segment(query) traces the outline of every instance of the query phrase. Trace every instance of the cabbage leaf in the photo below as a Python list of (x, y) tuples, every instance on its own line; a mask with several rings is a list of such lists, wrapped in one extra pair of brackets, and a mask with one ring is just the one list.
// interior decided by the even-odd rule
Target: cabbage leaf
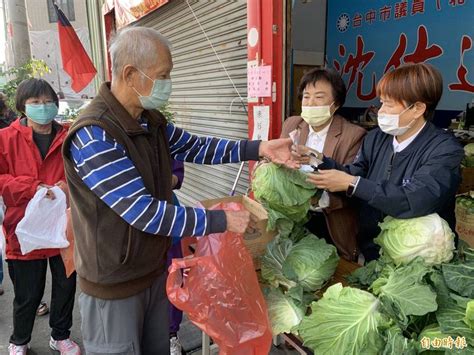
[(449, 288), (462, 296), (474, 299), (474, 249), (465, 249), (457, 253), (459, 254), (456, 260), (448, 264), (443, 264), (442, 267), (443, 275), (447, 285)]
[(305, 345), (312, 349), (318, 354), (364, 354), (368, 355), (380, 353), (385, 348), (384, 340), (378, 329), (382, 327), (388, 328), (388, 319), (379, 311), (380, 301), (369, 292), (349, 287), (343, 287), (341, 283), (330, 286), (320, 300), (312, 303), (312, 314), (305, 317), (298, 328), (299, 333), (303, 340)]
[(287, 294), (284, 294), (279, 288), (267, 288), (263, 291), (267, 304), (268, 315), (272, 326), (272, 331), (274, 335), (285, 333), (296, 333), (297, 326), (299, 325), (305, 315), (307, 307), (303, 302), (296, 299)]
[(332, 245), (328, 244), (324, 239), (320, 239), (310, 234), (295, 244), (286, 258), (283, 264), (283, 271), (286, 277), (302, 286), (305, 291), (314, 291), (318, 290), (331, 278), (335, 271), (339, 262), (339, 257), (337, 253), (337, 249)]

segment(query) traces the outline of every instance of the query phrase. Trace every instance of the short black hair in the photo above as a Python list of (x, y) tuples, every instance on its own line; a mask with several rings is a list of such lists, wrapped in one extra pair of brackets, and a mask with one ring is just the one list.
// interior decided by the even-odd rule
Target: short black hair
[(33, 98), (43, 96), (49, 96), (53, 100), (55, 104), (59, 107), (59, 102), (58, 97), (54, 90), (48, 82), (42, 79), (31, 78), (25, 80), (20, 83), (17, 89), (16, 96), (16, 107), (17, 111), (23, 114), (25, 111), (25, 103), (29, 98)]
[(323, 69), (315, 68), (304, 74), (299, 84), (298, 91), (298, 97), (300, 101), (303, 97), (303, 92), (308, 85), (315, 85), (319, 81), (325, 81), (329, 83), (332, 87), (332, 91), (336, 106), (340, 108), (344, 105), (347, 91), (346, 86), (340, 74), (336, 70), (327, 68)]

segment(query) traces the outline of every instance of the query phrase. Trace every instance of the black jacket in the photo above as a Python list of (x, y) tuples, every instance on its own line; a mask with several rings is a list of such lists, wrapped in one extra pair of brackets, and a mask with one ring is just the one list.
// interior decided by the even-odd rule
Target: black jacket
[(393, 136), (384, 133), (378, 128), (369, 132), (365, 138), (360, 151), (353, 164), (343, 166), (328, 158), (324, 158), (322, 169), (334, 169), (342, 170), (352, 175), (361, 177), (354, 194), (360, 201), (360, 224), (359, 241), (361, 249), (366, 259), (371, 260), (378, 257), (378, 248), (374, 245), (373, 240), (380, 232), (378, 225), (386, 215), (403, 219), (422, 216), (436, 212), (448, 222), (453, 231), (455, 227), (454, 209), (455, 205), (455, 195), (461, 181), (460, 164), (464, 154), (463, 148), (453, 135), (436, 127), (429, 121), (412, 143), (401, 152), (394, 154), (393, 145)]

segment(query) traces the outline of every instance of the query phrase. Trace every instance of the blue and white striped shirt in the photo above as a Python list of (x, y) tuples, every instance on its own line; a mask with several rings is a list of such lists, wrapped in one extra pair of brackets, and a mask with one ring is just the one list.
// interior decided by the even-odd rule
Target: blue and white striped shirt
[[(139, 230), (153, 234), (175, 237), (192, 236), (201, 236), (213, 233), (223, 232), (226, 228), (225, 216), (223, 211), (209, 211), (202, 209), (177, 206), (156, 199), (146, 190), (144, 183), (138, 171), (128, 156), (125, 148), (98, 126), (87, 126), (77, 131), (70, 147), (71, 155), (75, 164), (75, 170), (87, 186), (104, 202), (128, 223)], [(258, 160), (259, 141), (233, 141), (209, 137), (199, 137), (191, 134), (171, 124), (167, 124), (167, 132), (171, 155), (176, 160), (201, 164), (212, 164), (235, 163), (247, 160)], [(146, 127), (146, 123), (141, 125)]]

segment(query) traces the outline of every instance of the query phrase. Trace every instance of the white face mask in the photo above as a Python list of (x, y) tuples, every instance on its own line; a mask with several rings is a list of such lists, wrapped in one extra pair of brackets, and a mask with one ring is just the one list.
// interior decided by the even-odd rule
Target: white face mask
[(399, 136), (405, 134), (412, 126), (416, 119), (416, 118), (411, 121), (407, 126), (400, 127), (400, 116), (412, 107), (414, 105), (411, 105), (405, 109), (399, 114), (390, 114), (378, 113), (378, 124), (380, 128), (384, 133), (389, 134), (395, 136)]
[(301, 117), (311, 126), (320, 126), (325, 124), (332, 116), (330, 109), (333, 104), (325, 106), (303, 106), (302, 108)]

